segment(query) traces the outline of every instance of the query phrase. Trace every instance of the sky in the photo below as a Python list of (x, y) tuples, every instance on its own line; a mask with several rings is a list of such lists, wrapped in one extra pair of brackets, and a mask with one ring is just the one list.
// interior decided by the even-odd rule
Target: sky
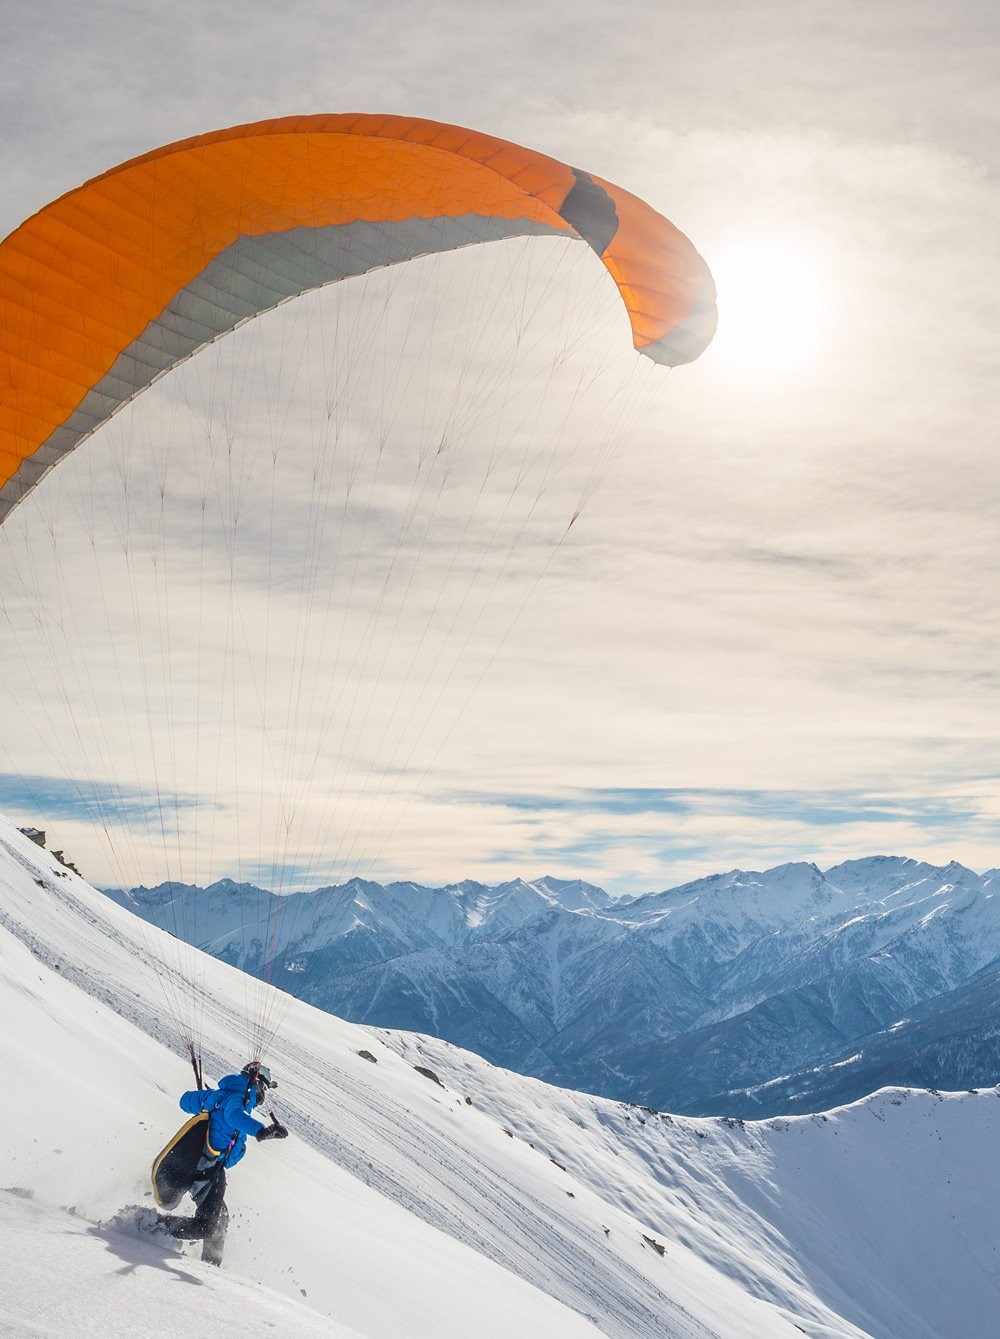
[[(705, 255), (719, 285), (720, 333), (699, 362), (671, 373), (521, 609), (512, 632), (484, 653), (482, 683), (417, 772), (398, 754), (389, 767), (412, 775), (359, 825), (369, 835), (324, 867), (321, 822), (303, 856), (272, 854), (288, 882), (348, 871), (440, 882), (462, 877), (581, 875), (620, 893), (657, 889), (724, 868), (893, 853), (986, 869), (997, 862), (997, 454), (991, 449), (1000, 373), (996, 347), (1000, 132), (994, 86), (1000, 21), (986, 6), (913, 4), (629, 6), (574, 5), (572, 20), (538, 5), (231, 5), (33, 5), (1, 3), (6, 55), (0, 78), (0, 234), (70, 187), (139, 152), (204, 130), (294, 112), (356, 110), (407, 113), (468, 125), (532, 146), (631, 189), (673, 220)], [(80, 817), (78, 787), (27, 734), (30, 669), (19, 674), (0, 771), (0, 809), (54, 829), (99, 881), (114, 874)], [(121, 806), (141, 811), (149, 800), (134, 738), (126, 749), (106, 719), (107, 758), (90, 757), (89, 785), (115, 785)], [(197, 782), (176, 769), (155, 816), (211, 809), (228, 833), (225, 799), (208, 805)], [(240, 842), (216, 837), (211, 864), (238, 864)]]

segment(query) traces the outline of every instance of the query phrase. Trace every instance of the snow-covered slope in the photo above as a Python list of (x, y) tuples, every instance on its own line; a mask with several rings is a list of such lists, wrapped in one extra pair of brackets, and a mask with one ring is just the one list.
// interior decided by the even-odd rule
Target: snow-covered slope
[[(830, 1095), (850, 1101), (889, 1082), (965, 1087), (1000, 1079), (995, 1031), (950, 1033), (950, 997), (1000, 968), (1000, 900), (995, 870), (979, 875), (957, 864), (936, 867), (900, 857), (872, 857), (821, 871), (813, 864), (790, 864), (760, 873), (732, 871), (659, 893), (615, 903), (594, 886), (551, 879), (517, 880), (492, 888), (471, 882), (441, 888), (362, 882), (282, 898), (225, 881), (203, 890), (167, 885), (116, 900), (227, 961), (264, 975), (323, 1009), (359, 1022), (433, 1033), (524, 1073), (591, 1092), (695, 1114), (766, 1115), (819, 1110)], [(935, 1046), (917, 1056), (904, 1023), (916, 1014), (937, 1033)]]
[[(758, 1124), (673, 1118), (562, 1090), (505, 1072), (434, 1039), (352, 1026), (291, 999), (269, 1060), (280, 1082), (278, 1109), (293, 1133), (286, 1142), (252, 1147), (229, 1183), (234, 1219), (223, 1270), (102, 1225), (125, 1203), (143, 1202), (150, 1159), (180, 1121), (175, 1100), (190, 1078), (158, 1003), (155, 951), (162, 937), (82, 883), (5, 824), (0, 824), (0, 1061), (9, 1101), (0, 1155), (1, 1332), (17, 1336), (163, 1335), (197, 1331), (406, 1339), (611, 1336), (621, 1339), (795, 1339), (797, 1335), (925, 1339), (989, 1333), (1000, 1303), (994, 1244), (1000, 1235), (1000, 1200), (992, 1155), (1000, 1130), (996, 1093), (940, 1097), (892, 1092), (828, 1116)], [(202, 959), (206, 1065), (213, 1076), (242, 1061), (239, 1027), (246, 977), (224, 964)]]

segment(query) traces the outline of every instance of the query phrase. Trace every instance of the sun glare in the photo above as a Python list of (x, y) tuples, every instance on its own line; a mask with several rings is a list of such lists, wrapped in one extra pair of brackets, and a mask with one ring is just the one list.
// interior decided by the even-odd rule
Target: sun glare
[(724, 249), (709, 260), (718, 290), (719, 326), (712, 350), (728, 362), (755, 373), (776, 373), (802, 367), (819, 354), (828, 314), (828, 300), (817, 262), (804, 251), (788, 244), (752, 242)]

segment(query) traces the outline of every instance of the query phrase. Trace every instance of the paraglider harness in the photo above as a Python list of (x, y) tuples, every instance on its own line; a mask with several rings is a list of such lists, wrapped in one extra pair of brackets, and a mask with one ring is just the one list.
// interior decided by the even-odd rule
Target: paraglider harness
[[(226, 1148), (216, 1156), (213, 1165), (205, 1167), (202, 1175), (196, 1178), (204, 1184), (204, 1189), (196, 1198), (196, 1203), (200, 1205), (211, 1196), (218, 1180), (223, 1175), (227, 1160), (236, 1142), (238, 1131), (234, 1130)], [(188, 1047), (197, 1089), (202, 1092), (205, 1087), (200, 1056), (195, 1051), (191, 1043)], [(206, 1128), (202, 1157), (213, 1151), (208, 1143)], [(244, 1107), (250, 1092), (248, 1086), (247, 1095), (244, 1099)], [(204, 1114), (208, 1116), (207, 1110)]]

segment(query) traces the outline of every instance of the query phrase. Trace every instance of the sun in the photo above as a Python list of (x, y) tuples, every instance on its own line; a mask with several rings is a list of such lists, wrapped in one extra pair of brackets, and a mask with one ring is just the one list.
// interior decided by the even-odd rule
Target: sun
[(805, 248), (793, 243), (754, 241), (730, 245), (711, 258), (710, 263), (718, 291), (719, 324), (713, 347), (714, 353), (731, 364), (754, 373), (777, 373), (798, 369), (820, 357), (828, 322), (830, 303), (820, 261)]

